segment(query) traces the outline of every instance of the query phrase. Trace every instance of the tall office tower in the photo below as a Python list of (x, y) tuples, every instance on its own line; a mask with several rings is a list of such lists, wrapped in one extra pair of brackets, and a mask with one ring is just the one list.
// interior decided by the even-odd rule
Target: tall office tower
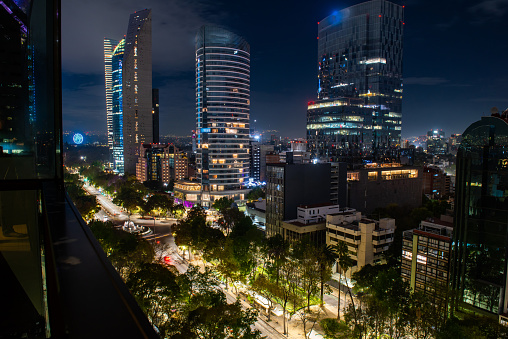
[(111, 150), (113, 146), (113, 98), (113, 57), (115, 49), (118, 45), (119, 41), (112, 39), (104, 38), (104, 51), (105, 73), (106, 102), (107, 129), (108, 145)]
[(151, 40), (151, 9), (147, 9), (131, 14), (126, 37), (119, 41), (107, 38), (104, 39), (106, 102), (108, 142), (111, 152), (111, 162), (114, 170), (122, 174), (126, 172), (134, 174), (136, 170), (136, 164), (141, 143), (153, 143), (153, 111)]
[(307, 118), (307, 137), (311, 150), (316, 157), (332, 160), (353, 160), (372, 155), (378, 157), (388, 154), (400, 146), (402, 106), (402, 49), (403, 27), (403, 7), (384, 0), (372, 0), (344, 9), (325, 18), (318, 23), (318, 100), (309, 102)]
[(122, 69), (123, 113), (123, 133), (124, 155), (124, 171), (128, 173), (134, 174), (136, 169), (136, 164), (139, 153), (140, 145), (144, 143), (149, 143), (153, 141), (152, 113), (152, 72), (151, 9), (146, 9), (131, 14), (126, 35)]
[(158, 143), (160, 142), (159, 131), (159, 89), (152, 89), (152, 115), (153, 137), (153, 143)]
[(243, 190), (243, 182), (249, 177), (249, 118), (250, 96), (250, 46), (243, 38), (225, 29), (213, 26), (202, 26), (196, 37), (196, 121), (197, 157), (196, 161), (198, 174), (203, 189), (202, 204), (206, 206), (208, 201), (227, 196), (242, 200), (247, 190)]
[(508, 162), (506, 155), (508, 148), (508, 110), (501, 115), (495, 112), (489, 117), (484, 117), (469, 126), (465, 131), (457, 154), (456, 171), (455, 219), (453, 236), (452, 287), (454, 292), (453, 309), (469, 309), (480, 310), (495, 315), (504, 315), (504, 321), (507, 321), (508, 303), (508, 266)]

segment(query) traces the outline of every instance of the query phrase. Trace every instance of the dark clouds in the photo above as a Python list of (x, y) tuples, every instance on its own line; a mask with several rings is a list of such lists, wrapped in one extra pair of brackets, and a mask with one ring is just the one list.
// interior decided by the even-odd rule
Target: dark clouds
[[(126, 33), (129, 16), (135, 10), (152, 7), (153, 27), (153, 86), (160, 88), (161, 134), (187, 135), (195, 126), (194, 36), (200, 25), (207, 23), (219, 24), (245, 37), (251, 46), (251, 120), (258, 129), (276, 129), (291, 137), (305, 137), (306, 102), (316, 98), (317, 22), (334, 11), (360, 2), (349, 0), (324, 0), (320, 2), (302, 1), (297, 4), (284, 1), (180, 0), (123, 1), (97, 0), (86, 1), (62, 0), (62, 41), (64, 100), (64, 128), (106, 131), (104, 81), (103, 37), (120, 38)], [(460, 133), (471, 123), (477, 120), (493, 106), (498, 106), (502, 111), (506, 105), (508, 69), (505, 65), (508, 48), (505, 35), (508, 30), (508, 0), (489, 0), (485, 1), (455, 0), (441, 1), (399, 0), (405, 7), (404, 69), (403, 136), (420, 135), (433, 128), (443, 128), (447, 134)]]

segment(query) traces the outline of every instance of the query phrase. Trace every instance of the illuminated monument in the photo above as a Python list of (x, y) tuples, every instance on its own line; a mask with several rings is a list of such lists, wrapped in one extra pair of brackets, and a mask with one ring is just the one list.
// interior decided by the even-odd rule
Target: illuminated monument
[(311, 151), (315, 157), (333, 161), (356, 160), (372, 156), (379, 158), (389, 154), (400, 146), (402, 106), (402, 67), (403, 7), (384, 0), (372, 0), (344, 9), (325, 18), (318, 23), (318, 95), (316, 101), (309, 102), (307, 118), (307, 138)]
[(152, 115), (152, 67), (151, 44), (151, 10), (147, 9), (131, 14), (126, 37), (120, 41), (104, 38), (105, 67), (106, 103), (108, 142), (111, 152), (111, 160), (113, 168), (120, 173), (127, 172), (133, 174), (135, 170), (140, 144), (153, 142)]
[(216, 199), (226, 196), (242, 201), (248, 190), (243, 189), (243, 184), (249, 177), (249, 119), (250, 97), (250, 46), (243, 38), (231, 32), (221, 28), (212, 26), (202, 26), (196, 37), (196, 113), (197, 127), (196, 131), (197, 145), (197, 175), (202, 187), (201, 204), (206, 206), (212, 203)]

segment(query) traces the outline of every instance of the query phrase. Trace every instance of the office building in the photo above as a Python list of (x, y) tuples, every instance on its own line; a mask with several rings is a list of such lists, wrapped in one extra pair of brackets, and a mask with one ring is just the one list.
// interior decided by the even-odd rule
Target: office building
[(339, 213), (341, 210), (339, 206), (328, 203), (324, 204), (304, 205), (297, 207), (297, 218), (292, 220), (286, 220), (281, 223), (281, 229), (283, 238), (288, 241), (291, 242), (299, 241), (306, 238), (313, 243), (318, 246), (326, 244), (326, 216), (329, 214)]
[(318, 22), (318, 52), (317, 101), (309, 102), (307, 117), (307, 139), (314, 156), (331, 161), (341, 161), (356, 162), (371, 155), (377, 158), (391, 155), (401, 144), (402, 92), (403, 7), (384, 0), (371, 0), (336, 12)]
[(152, 89), (152, 119), (153, 133), (152, 131), (153, 137), (153, 143), (158, 143), (160, 142), (159, 127), (159, 89)]
[(131, 14), (126, 37), (118, 42), (112, 39), (104, 38), (105, 66), (106, 104), (108, 143), (111, 149), (112, 156), (111, 160), (113, 168), (119, 173), (129, 173), (134, 174), (136, 170), (136, 164), (141, 144), (153, 142), (153, 118), (152, 108), (153, 104), (152, 89), (151, 32), (151, 9), (147, 9)]
[(451, 180), (451, 176), (447, 175), (442, 169), (436, 166), (428, 165), (430, 166), (424, 166), (422, 171), (423, 179), (423, 194), (424, 194), (433, 199), (438, 199), (442, 198), (447, 197), (451, 194), (452, 190)]
[(158, 183), (160, 187), (164, 186), (168, 186), (171, 181), (184, 179), (185, 170), (181, 167), (185, 165), (185, 160), (179, 160), (183, 156), (178, 148), (171, 144), (142, 144), (139, 151), (140, 155), (136, 165), (136, 176), (139, 181), (142, 182), (150, 181)]
[(428, 154), (437, 155), (443, 155), (448, 154), (448, 140), (445, 136), (444, 130), (435, 129), (427, 132), (427, 136), (426, 149)]
[(249, 130), (250, 86), (250, 46), (244, 39), (234, 33), (219, 27), (211, 26), (202, 26), (196, 36), (196, 127), (197, 155), (196, 159), (197, 175), (203, 191), (201, 205), (210, 206), (214, 200), (226, 196), (239, 200), (244, 200), (248, 190), (244, 189), (244, 183), (249, 177)]
[(365, 214), (370, 214), (377, 208), (383, 208), (390, 204), (396, 204), (400, 206), (420, 207), (422, 203), (422, 181), (421, 168), (413, 166), (402, 166), (397, 163), (371, 163), (357, 169), (347, 171), (348, 189), (347, 206), (355, 209)]
[(64, 189), (62, 129), (61, 18), (60, 0), (35, 0), (21, 1), (1, 0), (0, 5), (0, 86), (0, 105), (15, 105), (13, 109), (0, 110), (0, 138), (2, 142), (0, 150), (0, 281), (1, 288), (0, 331), (1, 338), (90, 338), (94, 337), (157, 338), (155, 331), (101, 248)]
[(110, 149), (110, 159), (111, 167), (119, 173), (124, 173), (124, 154), (123, 131), (123, 100), (122, 67), (125, 43), (125, 39), (118, 41), (112, 39), (104, 38), (105, 62), (106, 105), (107, 111), (107, 127), (108, 145)]
[(266, 172), (267, 154), (274, 151), (274, 146), (262, 144), (258, 142), (251, 142), (250, 147), (251, 147), (250, 154), (251, 158), (250, 165), (250, 178), (255, 181), (259, 181), (263, 182), (266, 181)]
[(469, 126), (462, 135), (462, 141), (457, 153), (455, 199), (455, 219), (453, 236), (452, 287), (454, 291), (453, 310), (468, 309), (495, 316), (508, 313), (507, 281), (508, 225), (508, 163), (506, 155), (508, 148), (508, 110), (500, 114), (494, 111), (492, 116), (484, 117)]
[[(346, 272), (342, 272), (346, 279), (350, 279), (351, 275), (367, 265), (379, 264), (384, 262), (384, 254), (388, 249), (394, 240), (395, 220), (390, 218), (385, 218), (378, 220), (363, 218), (360, 212), (350, 208), (343, 208), (339, 212), (326, 215), (326, 245), (333, 246), (341, 241), (346, 243), (353, 263), (352, 267)], [(340, 273), (341, 268), (337, 264), (331, 269), (335, 273)]]
[(453, 228), (453, 223), (441, 220), (429, 220), (421, 222), (418, 228), (403, 232), (403, 243), (401, 269), (401, 273), (402, 279), (408, 283), (413, 292), (421, 292), (440, 310), (439, 314), (446, 315), (449, 289), (451, 247)]
[(266, 192), (267, 196), (266, 215), (266, 234), (268, 237), (283, 233), (281, 223), (285, 220), (297, 219), (297, 207), (304, 205), (308, 205), (330, 203), (330, 187), (331, 167), (329, 163), (317, 164), (288, 164), (280, 163), (278, 164), (267, 164), (267, 181)]

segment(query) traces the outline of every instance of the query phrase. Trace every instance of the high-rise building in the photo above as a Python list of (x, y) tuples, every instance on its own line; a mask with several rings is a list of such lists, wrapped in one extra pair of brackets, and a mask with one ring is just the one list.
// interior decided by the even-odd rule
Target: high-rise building
[(428, 220), (421, 222), (418, 228), (409, 230), (403, 232), (403, 242), (401, 268), (401, 273), (402, 279), (408, 283), (413, 291), (421, 292), (427, 296), (433, 305), (437, 307), (442, 315), (446, 315), (449, 290), (451, 246), (453, 229), (452, 222), (441, 220)]
[(159, 89), (152, 89), (152, 114), (153, 136), (153, 143), (158, 143), (160, 142), (159, 133)]
[(336, 12), (320, 21), (318, 25), (318, 86), (317, 101), (309, 102), (307, 118), (307, 137), (310, 149), (316, 157), (336, 161), (352, 161), (373, 155), (376, 159), (389, 154), (401, 145), (402, 92), (403, 7), (384, 0), (372, 0)]
[(113, 168), (120, 173), (128, 172), (134, 174), (136, 170), (136, 164), (141, 144), (153, 142), (153, 119), (152, 106), (153, 102), (152, 93), (151, 23), (151, 9), (147, 9), (131, 14), (126, 37), (120, 41), (104, 38), (105, 65), (106, 105), (108, 136), (108, 142), (112, 155), (111, 159)]
[(508, 283), (507, 279), (508, 271), (508, 161), (506, 156), (508, 149), (508, 110), (501, 115), (496, 113), (489, 117), (484, 117), (469, 126), (462, 135), (462, 141), (457, 153), (455, 199), (455, 219), (453, 237), (452, 285), (454, 298), (453, 309), (473, 309), (496, 315), (506, 314), (508, 310)]
[(243, 38), (222, 28), (213, 26), (202, 26), (196, 37), (196, 122), (197, 156), (196, 161), (198, 177), (203, 189), (202, 200), (202, 205), (206, 206), (208, 202), (226, 196), (243, 200), (246, 192), (243, 188), (244, 181), (249, 178), (249, 118), (250, 96), (250, 46)]

